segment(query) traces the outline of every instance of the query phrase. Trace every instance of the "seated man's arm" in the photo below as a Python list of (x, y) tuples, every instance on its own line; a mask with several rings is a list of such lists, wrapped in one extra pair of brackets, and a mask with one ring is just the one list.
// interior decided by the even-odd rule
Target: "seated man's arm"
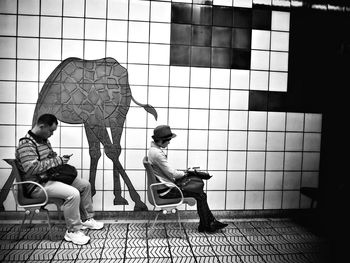
[(155, 156), (156, 157), (152, 159), (153, 165), (157, 165), (162, 172), (169, 178), (173, 179), (174, 180), (182, 177), (186, 174), (183, 171), (177, 170), (171, 167), (165, 155), (160, 153)]

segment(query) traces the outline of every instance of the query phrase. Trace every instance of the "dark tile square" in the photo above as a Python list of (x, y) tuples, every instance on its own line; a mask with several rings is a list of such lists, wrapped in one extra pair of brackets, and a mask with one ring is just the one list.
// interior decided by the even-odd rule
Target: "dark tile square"
[(213, 7), (213, 25), (216, 26), (223, 26), (232, 27), (233, 8), (232, 7), (214, 6)]
[(171, 22), (180, 23), (191, 24), (191, 20), (192, 6), (191, 4), (178, 3), (174, 3), (172, 4), (171, 13)]
[(252, 20), (252, 28), (254, 29), (271, 30), (271, 10), (267, 9), (253, 9)]
[(190, 64), (190, 48), (189, 46), (177, 45), (171, 45), (170, 50), (170, 65), (183, 66), (189, 66)]
[(233, 11), (233, 27), (251, 28), (252, 22), (252, 12), (250, 8), (249, 9), (245, 8), (234, 8)]
[(172, 23), (171, 28), (171, 44), (179, 44), (190, 45), (191, 43), (191, 25), (187, 25), (179, 24)]
[(239, 48), (250, 49), (251, 47), (251, 29), (239, 28), (233, 28), (232, 33), (232, 47), (235, 48)]
[(267, 111), (268, 99), (268, 93), (264, 91), (249, 91), (249, 110), (252, 111)]
[(191, 47), (191, 66), (206, 67), (210, 67), (210, 47)]
[(250, 50), (238, 49), (232, 49), (232, 59), (231, 68), (234, 69), (250, 69), (250, 62), (251, 54)]
[(268, 111), (284, 111), (286, 108), (286, 93), (284, 92), (269, 92), (268, 103)]
[(211, 28), (213, 27), (209, 26), (192, 26), (192, 45), (201, 46), (210, 46), (211, 44), (211, 38), (212, 37)]
[(232, 28), (222, 27), (212, 27), (212, 46), (215, 47), (231, 47), (232, 33)]
[(192, 14), (192, 22), (193, 24), (204, 25), (211, 25), (212, 23), (212, 7), (210, 6), (197, 5), (193, 5)]
[(211, 55), (212, 59), (211, 64), (212, 67), (221, 68), (228, 68), (228, 70), (231, 66), (231, 64), (232, 50), (228, 48), (212, 48), (212, 52)]

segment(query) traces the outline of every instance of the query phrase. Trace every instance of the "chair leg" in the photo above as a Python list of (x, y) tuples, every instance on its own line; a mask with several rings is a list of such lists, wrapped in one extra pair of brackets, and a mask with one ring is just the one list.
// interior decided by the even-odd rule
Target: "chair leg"
[(155, 225), (155, 223), (156, 223), (159, 216), (159, 213), (157, 213), (157, 214), (151, 228), (153, 229)]
[(51, 229), (51, 224), (50, 219), (49, 212), (46, 208), (42, 208), (42, 211), (43, 209), (46, 213), (47, 219), (47, 223), (49, 228), (49, 232), (50, 240), (53, 241), (53, 239)]
[(30, 212), (29, 210), (26, 210), (24, 216), (24, 217), (21, 224), (20, 228), (19, 228), (16, 240), (19, 240), (22, 229), (27, 216)]
[[(180, 215), (180, 211), (178, 210), (176, 210), (177, 215), (177, 219), (179, 226), (180, 231), (182, 232), (181, 220)], [(183, 238), (186, 239), (186, 236), (184, 232)]]

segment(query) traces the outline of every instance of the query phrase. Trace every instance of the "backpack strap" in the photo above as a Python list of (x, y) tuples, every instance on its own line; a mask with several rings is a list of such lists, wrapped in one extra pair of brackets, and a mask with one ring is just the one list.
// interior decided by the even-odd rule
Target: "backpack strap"
[(22, 137), (24, 138), (20, 138), (19, 141), (19, 142), (24, 140), (28, 140), (32, 142), (34, 145), (36, 149), (36, 152), (38, 156), (38, 160), (40, 161), (40, 156), (38, 148), (36, 142), (32, 139), (28, 137)]

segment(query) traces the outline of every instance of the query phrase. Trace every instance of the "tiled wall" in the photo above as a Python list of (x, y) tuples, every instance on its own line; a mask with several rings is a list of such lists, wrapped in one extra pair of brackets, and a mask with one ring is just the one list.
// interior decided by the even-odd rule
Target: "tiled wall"
[[(169, 124), (178, 136), (171, 142), (168, 152), (169, 161), (179, 168), (198, 166), (210, 172), (214, 176), (206, 185), (210, 207), (215, 210), (288, 209), (309, 207), (310, 202), (298, 192), (301, 186), (318, 186), (321, 134), (321, 114), (295, 111), (289, 112), (281, 107), (271, 110), (281, 97), (273, 94), (288, 94), (288, 63), (289, 45), (290, 13), (288, 7), (271, 6), (271, 1), (233, 0), (202, 1), (198, 0), (174, 1), (112, 0), (0, 0), (0, 159), (13, 157), (17, 142), (31, 127), (32, 117), (39, 91), (52, 70), (63, 60), (71, 56), (87, 59), (113, 57), (128, 69), (130, 86), (135, 100), (155, 106), (159, 116), (158, 121), (135, 104), (131, 104), (127, 117), (121, 142), (123, 149), (120, 160), (142, 200), (149, 205), (146, 196), (146, 179), (142, 161), (150, 144), (153, 127), (160, 124)], [(88, 145), (83, 126), (62, 123), (50, 141), (59, 154), (74, 153), (71, 163), (77, 167), (82, 177), (88, 178), (90, 161)], [(129, 206), (113, 206), (113, 172), (112, 163), (104, 154), (98, 165), (94, 203), (96, 211), (133, 210), (134, 205), (122, 180), (122, 191), (129, 202)], [(0, 166), (0, 186), (3, 186), (10, 172), (9, 166), (2, 160)], [(11, 193), (5, 202), (5, 210), (17, 210)], [(270, 100), (266, 103), (259, 92), (263, 92)]]

